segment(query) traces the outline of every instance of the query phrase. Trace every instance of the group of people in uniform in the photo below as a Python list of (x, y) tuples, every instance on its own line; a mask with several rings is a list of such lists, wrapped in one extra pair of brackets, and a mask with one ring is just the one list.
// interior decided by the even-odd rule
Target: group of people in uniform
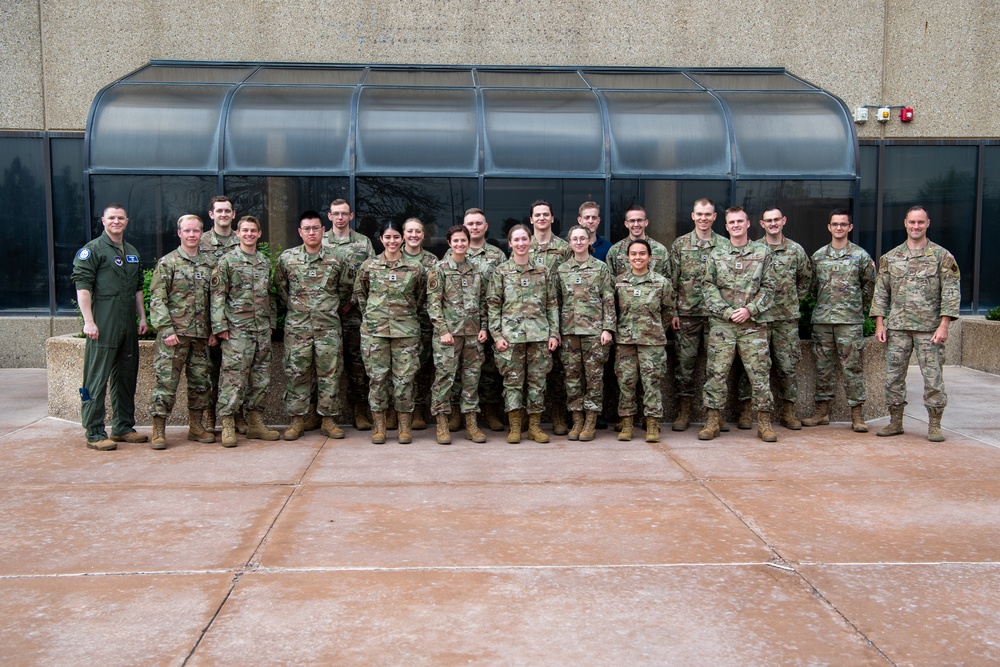
[[(626, 237), (613, 245), (598, 235), (600, 206), (586, 201), (565, 240), (554, 233), (552, 205), (539, 199), (530, 206), (529, 225), (515, 224), (506, 234), (511, 257), (487, 241), (488, 222), (482, 210), (473, 207), (446, 235), (448, 248), (443, 260), (423, 249), (424, 227), (418, 218), (384, 223), (377, 233), (384, 251), (376, 254), (370, 239), (351, 228), (354, 214), (347, 200), (333, 200), (325, 217), (312, 209), (299, 215), (300, 245), (281, 252), (274, 269), (258, 247), (262, 224), (252, 215), (236, 219), (232, 201), (221, 195), (210, 202), (208, 232), (199, 216), (186, 214), (176, 222), (180, 246), (157, 262), (150, 286), (150, 322), (146, 321), (139, 254), (123, 237), (129, 220), (122, 204), (108, 204), (102, 218), (104, 233), (76, 253), (73, 274), (86, 338), (81, 415), (88, 447), (102, 451), (150, 440), (133, 429), (139, 334), (155, 329), (152, 449), (166, 449), (166, 420), (172, 410), (182, 372), (188, 381), (188, 440), (215, 443), (217, 419), (222, 422), (221, 445), (235, 447), (238, 438), (295, 440), (312, 428), (339, 439), (343, 374), (355, 428), (372, 431), (372, 443), (383, 444), (392, 429), (403, 444), (432, 416), (440, 445), (464, 425), (467, 440), (486, 442), (478, 417), (491, 430), (508, 430), (507, 442), (549, 441), (540, 420), (548, 407), (555, 436), (591, 441), (601, 420), (606, 380), (616, 388), (619, 440), (632, 440), (635, 428), (644, 428), (646, 442), (659, 442), (669, 333), (674, 337), (677, 416), (671, 429), (684, 432), (691, 420), (698, 357), (705, 354), (704, 425), (697, 437), (709, 441), (729, 429), (723, 414), (735, 356), (741, 357), (737, 427), (751, 429), (755, 411), (760, 439), (777, 441), (772, 419), (789, 429), (829, 424), (838, 368), (843, 379), (854, 431), (867, 432), (862, 410), (866, 397), (861, 365), (865, 313), (875, 318), (877, 339), (886, 344), (886, 398), (891, 420), (878, 436), (901, 434), (906, 370), (914, 350), (925, 381), (930, 440), (943, 441), (940, 422), (946, 399), (940, 365), (950, 322), (960, 314), (959, 269), (952, 254), (926, 237), (930, 221), (926, 210), (916, 205), (905, 214), (906, 241), (881, 258), (877, 269), (869, 254), (848, 239), (853, 226), (848, 210), (834, 209), (829, 219), (830, 242), (810, 256), (783, 233), (787, 220), (776, 205), (761, 213), (762, 240), (751, 240), (749, 213), (737, 205), (725, 210), (726, 238), (712, 231), (717, 214), (711, 199), (696, 200), (691, 215), (695, 228), (668, 247), (647, 236), (648, 216), (642, 205), (631, 205), (625, 212)], [(810, 293), (817, 374), (814, 414), (797, 419), (800, 303)], [(284, 405), (291, 423), (282, 435), (263, 421), (278, 304), (287, 310), (284, 328)], [(105, 426), (104, 402), (110, 382), (113, 417), (110, 438)], [(777, 376), (778, 402), (771, 393), (771, 367)]]

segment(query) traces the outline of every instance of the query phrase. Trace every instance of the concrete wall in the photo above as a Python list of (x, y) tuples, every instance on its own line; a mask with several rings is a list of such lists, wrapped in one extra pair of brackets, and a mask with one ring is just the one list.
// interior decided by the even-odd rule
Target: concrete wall
[(989, 321), (982, 318), (965, 318), (962, 333), (962, 357), (961, 364), (967, 367), (994, 374), (1000, 374), (1000, 321)]
[(347, 0), (339, 3), (326, 0), (233, 0), (196, 4), (175, 0), (91, 0), (85, 6), (64, 0), (7, 0), (0, 9), (0, 61), (5, 75), (0, 79), (0, 128), (83, 130), (91, 102), (100, 88), (153, 59), (624, 66), (781, 66), (837, 94), (852, 108), (865, 103), (907, 104), (916, 107), (916, 120), (910, 125), (869, 123), (859, 129), (861, 137), (1000, 137), (1000, 116), (991, 112), (1000, 83), (1000, 5), (994, 0), (846, 0), (836, 3), (724, 0), (685, 2), (654, 0), (541, 0), (529, 4), (516, 0)]
[(40, 316), (36, 317), (0, 317), (0, 368), (46, 368), (46, 342), (49, 337), (79, 332), (82, 327), (75, 317), (59, 317)]

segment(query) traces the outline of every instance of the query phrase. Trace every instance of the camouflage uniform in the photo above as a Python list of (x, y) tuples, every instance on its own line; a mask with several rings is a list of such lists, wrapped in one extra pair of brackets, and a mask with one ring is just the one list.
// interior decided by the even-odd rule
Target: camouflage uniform
[[(180, 247), (160, 259), (153, 272), (150, 285), (150, 324), (157, 333), (153, 364), (156, 379), (149, 410), (151, 416), (166, 418), (175, 406), (175, 396), (181, 373), (186, 369), (188, 410), (204, 410), (211, 406), (211, 364), (208, 352), (208, 339), (211, 333), (211, 280), (215, 258), (201, 251), (193, 257)], [(178, 343), (172, 347), (165, 344), (164, 340), (171, 335), (177, 335)]]
[[(611, 272), (613, 280), (623, 273), (632, 271), (628, 260), (627, 251), (630, 237), (626, 237), (612, 246), (608, 251), (606, 257), (606, 262)], [(649, 270), (658, 273), (663, 276), (669, 276), (671, 263), (669, 250), (662, 244), (647, 235), (644, 239), (650, 244), (651, 254), (649, 262)]]
[[(346, 312), (341, 313), (344, 365), (348, 380), (348, 396), (352, 403), (364, 402), (369, 392), (368, 378), (361, 352), (361, 329), (362, 315), (360, 310), (353, 302), (353, 292), (347, 296), (341, 294), (341, 307), (352, 304)], [(332, 247), (336, 255), (350, 273), (350, 280), (355, 281), (358, 269), (365, 260), (375, 255), (371, 241), (364, 235), (351, 229), (346, 239), (337, 239), (331, 230), (324, 238), (324, 243)]]
[[(457, 264), (452, 258), (446, 258), (429, 271), (427, 281), (427, 312), (433, 325), (433, 361), (436, 372), (431, 391), (431, 415), (450, 414), (453, 389), (458, 384), (461, 388), (461, 413), (477, 412), (479, 408), (478, 390), (480, 373), (484, 357), (483, 344), (476, 339), (480, 331), (487, 329), (486, 302), (488, 279), (479, 268), (467, 261)], [(451, 333), (455, 342), (451, 345), (442, 344), (440, 336)], [(455, 383), (460, 371), (462, 382)]]
[(866, 251), (849, 241), (846, 247), (838, 250), (827, 245), (815, 252), (812, 257), (814, 272), (812, 283), (812, 292), (816, 302), (812, 315), (813, 332), (812, 338), (817, 370), (815, 402), (830, 401), (834, 398), (836, 369), (841, 367), (848, 403), (852, 407), (864, 403), (866, 396), (861, 364), (861, 352), (864, 346), (863, 323), (873, 297), (875, 278), (874, 263)]
[(604, 387), (604, 365), (608, 359), (611, 345), (601, 345), (602, 331), (616, 332), (615, 294), (610, 271), (604, 263), (590, 257), (581, 263), (572, 257), (557, 267), (556, 273), (561, 309), (560, 327), (562, 338), (560, 354), (564, 368), (568, 410), (573, 412), (590, 411), (596, 412), (602, 410)]
[(420, 345), (420, 326), (418, 314), (423, 306), (426, 294), (426, 280), (423, 265), (404, 257), (395, 261), (386, 260), (384, 253), (366, 260), (359, 268), (354, 289), (354, 298), (362, 315), (361, 342), (365, 365), (370, 382), (369, 403), (373, 412), (385, 412), (389, 408), (390, 388), (394, 406), (398, 413), (412, 413), (414, 408), (414, 379), (419, 367)]
[[(726, 408), (727, 380), (737, 350), (751, 382), (754, 406), (759, 412), (773, 412), (773, 398), (770, 388), (769, 376), (771, 364), (767, 333), (768, 325), (759, 321), (760, 316), (770, 308), (774, 300), (775, 279), (772, 254), (766, 243), (750, 241), (745, 245), (737, 247), (728, 242), (715, 248), (709, 256), (703, 286), (704, 303), (710, 314), (709, 342), (707, 352), (706, 382), (704, 390), (706, 408), (720, 410)], [(730, 320), (731, 315), (741, 307), (748, 307), (751, 317), (747, 321), (737, 324)]]
[[(494, 340), (505, 339), (510, 346), (504, 351), (495, 351), (497, 365), (503, 377), (505, 412), (510, 412), (525, 406), (529, 414), (540, 414), (544, 408), (545, 379), (552, 367), (552, 356), (547, 346), (549, 337), (559, 337), (559, 316), (557, 290), (553, 275), (542, 264), (531, 261), (525, 266), (520, 266), (513, 260), (508, 260), (495, 269), (491, 278), (487, 298), (489, 331)], [(527, 382), (527, 401), (523, 397), (525, 382)]]
[[(432, 342), (433, 336), (433, 326), (427, 312), (426, 308), (422, 308), (418, 314), (420, 325), (420, 336), (421, 348), (419, 357), (420, 363), (418, 371), (415, 377), (415, 404), (426, 408), (430, 401), (430, 390), (435, 377)], [(424, 249), (419, 255), (409, 255), (403, 249), (404, 257), (421, 264), (425, 271), (425, 276), (438, 264), (439, 260), (434, 254)]]
[[(495, 360), (492, 342), (489, 338), (484, 345), (484, 360), (481, 367), (478, 395), (482, 404), (499, 405), (502, 401), (502, 382)], [(486, 242), (482, 248), (476, 249), (470, 246), (466, 254), (466, 261), (479, 268), (484, 274), (488, 286), (493, 270), (507, 259), (502, 249)], [(448, 260), (451, 256), (450, 249), (445, 252), (444, 258)]]
[(270, 262), (260, 251), (250, 255), (238, 249), (222, 256), (213, 272), (211, 317), (213, 334), (229, 331), (229, 338), (220, 342), (223, 354), (217, 412), (220, 417), (234, 416), (242, 406), (251, 412), (262, 412), (263, 399), (270, 382), (271, 332), (276, 326), (276, 311), (274, 299), (270, 289)]
[(675, 293), (680, 328), (674, 331), (676, 362), (675, 372), (676, 394), (678, 398), (694, 398), (694, 376), (698, 355), (703, 342), (706, 350), (708, 346), (708, 311), (703, 302), (702, 287), (709, 255), (715, 248), (728, 243), (726, 238), (713, 232), (709, 240), (700, 240), (694, 231), (675, 239), (670, 251), (670, 277)]
[(284, 400), (285, 409), (290, 416), (305, 416), (309, 411), (314, 381), (317, 388), (316, 412), (323, 417), (333, 417), (338, 410), (342, 363), (342, 335), (339, 311), (342, 298), (352, 291), (352, 274), (337, 257), (330, 245), (323, 245), (317, 254), (310, 254), (303, 245), (283, 251), (276, 263), (274, 282), (278, 303), (287, 307), (284, 334), (284, 366), (286, 377)]
[[(759, 317), (757, 321), (768, 324), (768, 337), (772, 358), (772, 365), (779, 379), (780, 399), (795, 403), (798, 398), (796, 371), (801, 355), (799, 332), (800, 302), (808, 294), (811, 284), (812, 271), (810, 260), (802, 246), (785, 237), (779, 245), (767, 244), (773, 255), (772, 265), (775, 273), (775, 295), (773, 305)], [(749, 400), (751, 396), (751, 386), (745, 370), (740, 372), (739, 389), (739, 400)]]
[(871, 312), (872, 317), (882, 316), (887, 333), (885, 356), (886, 366), (886, 404), (891, 407), (905, 406), (906, 387), (905, 380), (911, 353), (914, 349), (925, 382), (924, 403), (927, 408), (943, 409), (947, 403), (941, 365), (942, 344), (931, 343), (931, 339), (943, 316), (958, 319), (960, 303), (960, 271), (952, 254), (942, 247), (928, 240), (924, 248), (910, 251), (905, 243), (888, 252), (880, 259)]
[[(550, 273), (550, 277), (554, 280), (556, 269), (564, 262), (570, 259), (573, 254), (568, 242), (553, 234), (549, 242), (543, 246), (538, 242), (536, 237), (532, 236), (529, 248), (531, 261), (539, 265), (544, 265)], [(560, 354), (551, 355), (551, 367), (546, 380), (545, 400), (551, 409), (554, 405), (557, 411), (560, 406), (566, 406), (567, 400), (565, 378), (565, 371)]]
[[(214, 227), (204, 233), (199, 244), (199, 254), (204, 254), (211, 263), (213, 268), (224, 255), (239, 248), (240, 241), (236, 233), (232, 232), (227, 236), (221, 236), (216, 233)], [(222, 358), (222, 344), (208, 348), (210, 366), (210, 406), (214, 406), (218, 401), (219, 383)]]
[(672, 284), (667, 278), (653, 271), (640, 275), (634, 275), (631, 270), (618, 276), (615, 286), (618, 307), (616, 357), (617, 361), (616, 371), (619, 387), (619, 414), (623, 417), (637, 415), (636, 391), (641, 378), (643, 393), (643, 411), (646, 417), (660, 419), (663, 415), (662, 383), (667, 366), (666, 335), (675, 312)]

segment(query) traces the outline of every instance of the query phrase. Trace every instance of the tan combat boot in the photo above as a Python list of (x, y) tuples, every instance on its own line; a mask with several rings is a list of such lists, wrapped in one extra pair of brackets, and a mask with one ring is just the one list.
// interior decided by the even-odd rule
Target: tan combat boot
[(863, 416), (863, 403), (859, 403), (858, 405), (852, 406), (851, 411), (852, 428), (854, 432), (863, 433), (869, 432)]
[(877, 436), (884, 437), (899, 435), (904, 433), (902, 422), (904, 409), (905, 404), (897, 406), (889, 406), (890, 422), (883, 428), (876, 433)]
[(935, 408), (927, 407), (929, 417), (928, 436), (928, 440), (932, 442), (944, 442), (945, 438), (942, 432), (941, 425), (941, 421), (943, 414), (943, 408)]
[(214, 414), (212, 418), (213, 424), (213, 430), (206, 430), (202, 424), (206, 419), (202, 410), (188, 410), (188, 428), (187, 440), (202, 443), (215, 443), (214, 424)]
[(367, 431), (372, 429), (372, 422), (368, 420), (367, 411), (367, 406), (362, 402), (354, 403), (354, 420), (355, 428), (360, 431)]
[(617, 439), (620, 441), (627, 442), (632, 440), (634, 428), (634, 416), (622, 416), (619, 422), (621, 426)]
[(519, 408), (508, 412), (509, 429), (509, 433), (506, 441), (511, 444), (516, 444), (521, 442), (521, 412)]
[(320, 415), (317, 412), (315, 406), (312, 406), (310, 410), (304, 418), (303, 428), (304, 432), (312, 431), (321, 428), (322, 422)]
[(106, 438), (98, 441), (88, 441), (87, 446), (88, 448), (100, 451), (112, 451), (117, 449), (117, 443), (109, 438)]
[(232, 416), (222, 416), (222, 432), (221, 443), (223, 447), (229, 448), (237, 446), (237, 439), (235, 425), (235, 418)]
[(658, 418), (654, 417), (650, 417), (646, 416), (646, 435), (645, 442), (652, 443), (659, 442), (660, 438), (660, 427)]
[(167, 448), (165, 433), (166, 418), (154, 416), (152, 418), (153, 423), (152, 430), (151, 449), (156, 450), (163, 450)]
[(777, 442), (777, 437), (771, 425), (771, 413), (766, 411), (758, 411), (757, 416), (758, 428), (757, 437), (765, 442)]
[(277, 441), (280, 437), (280, 433), (267, 427), (263, 420), (262, 413), (258, 411), (251, 411), (248, 416), (247, 425), (247, 432), (246, 434), (248, 439), (258, 439), (268, 441)]
[(549, 443), (549, 437), (545, 434), (541, 428), (541, 413), (535, 413), (533, 414), (529, 414), (529, 420), (528, 437), (532, 438), (537, 443)]
[(678, 415), (672, 425), (672, 431), (686, 431), (689, 426), (691, 411), (691, 398), (687, 397), (681, 397), (678, 406)]
[(465, 438), (476, 443), (485, 443), (487, 439), (484, 433), (478, 427), (477, 412), (469, 412), (464, 414), (465, 418), (466, 432)]
[(802, 425), (796, 414), (795, 406), (795, 402), (787, 400), (784, 400), (782, 413), (780, 419), (780, 424), (790, 430), (801, 430)]
[(830, 423), (829, 412), (830, 401), (817, 401), (815, 407), (814, 413), (810, 416), (802, 420), (802, 425), (808, 427), (814, 427), (820, 425), (827, 425)]
[(298, 439), (303, 434), (304, 430), (305, 421), (303, 416), (292, 416), (290, 425), (286, 430), (283, 435), (284, 440), (289, 441), (293, 441)]
[(585, 417), (584, 423), (579, 435), (579, 441), (591, 441), (595, 438), (598, 413), (597, 411), (587, 411)]
[(396, 410), (394, 407), (390, 407), (387, 412), (386, 421), (386, 427), (387, 431), (396, 430), (398, 429), (398, 415)]
[(528, 431), (530, 422), (528, 414), (525, 408), (521, 408), (521, 433), (522, 437), (528, 435)]
[(122, 442), (136, 444), (149, 442), (148, 436), (139, 433), (133, 430), (123, 434), (116, 435), (112, 434), (110, 439), (115, 442)]
[(416, 405), (412, 414), (411, 428), (414, 430), (424, 430), (428, 427), (423, 413), (423, 407)]
[(739, 401), (739, 409), (737, 421), (737, 427), (742, 430), (748, 430), (752, 428), (753, 418), (751, 401), (748, 399)]
[(371, 441), (374, 444), (384, 444), (386, 441), (386, 412), (372, 412), (373, 422)]
[(699, 431), (698, 436), (699, 440), (710, 440), (720, 436), (721, 433), (719, 424), (720, 416), (718, 409), (706, 408), (706, 421), (704, 427)]
[(565, 406), (560, 404), (558, 405), (553, 405), (551, 409), (551, 418), (553, 429), (553, 434), (561, 436), (567, 435), (568, 431)]
[(398, 442), (401, 444), (408, 444), (412, 443), (412, 412), (400, 412), (398, 415)]
[(444, 413), (438, 413), (436, 416), (436, 433), (437, 443), (441, 445), (448, 445), (452, 442), (450, 434), (449, 423), (449, 415)]
[(453, 404), (449, 419), (449, 431), (454, 432), (461, 430), (462, 426), (462, 415), (459, 406)]
[(343, 439), (345, 436), (345, 432), (338, 425), (333, 416), (323, 416), (321, 423), (321, 433), (326, 436), (333, 439)]
[(237, 433), (242, 435), (246, 435), (248, 429), (248, 425), (245, 417), (241, 408), (236, 412), (234, 416), (235, 427)]
[(203, 428), (214, 435), (216, 427), (216, 410), (214, 406), (212, 406), (205, 409), (203, 417)]
[(584, 425), (584, 413), (581, 411), (572, 411), (572, 426), (567, 434), (568, 439), (572, 441), (578, 441)]
[(489, 430), (497, 432), (505, 430), (503, 423), (500, 419), (498, 414), (496, 405), (488, 402), (483, 408), (484, 417)]

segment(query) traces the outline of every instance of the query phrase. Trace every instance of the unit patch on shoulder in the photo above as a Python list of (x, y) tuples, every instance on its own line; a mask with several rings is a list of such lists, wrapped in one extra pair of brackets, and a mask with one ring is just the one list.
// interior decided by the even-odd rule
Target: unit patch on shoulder
[(81, 260), (85, 260), (89, 258), (91, 254), (90, 250), (84, 246), (78, 253), (77, 257)]

